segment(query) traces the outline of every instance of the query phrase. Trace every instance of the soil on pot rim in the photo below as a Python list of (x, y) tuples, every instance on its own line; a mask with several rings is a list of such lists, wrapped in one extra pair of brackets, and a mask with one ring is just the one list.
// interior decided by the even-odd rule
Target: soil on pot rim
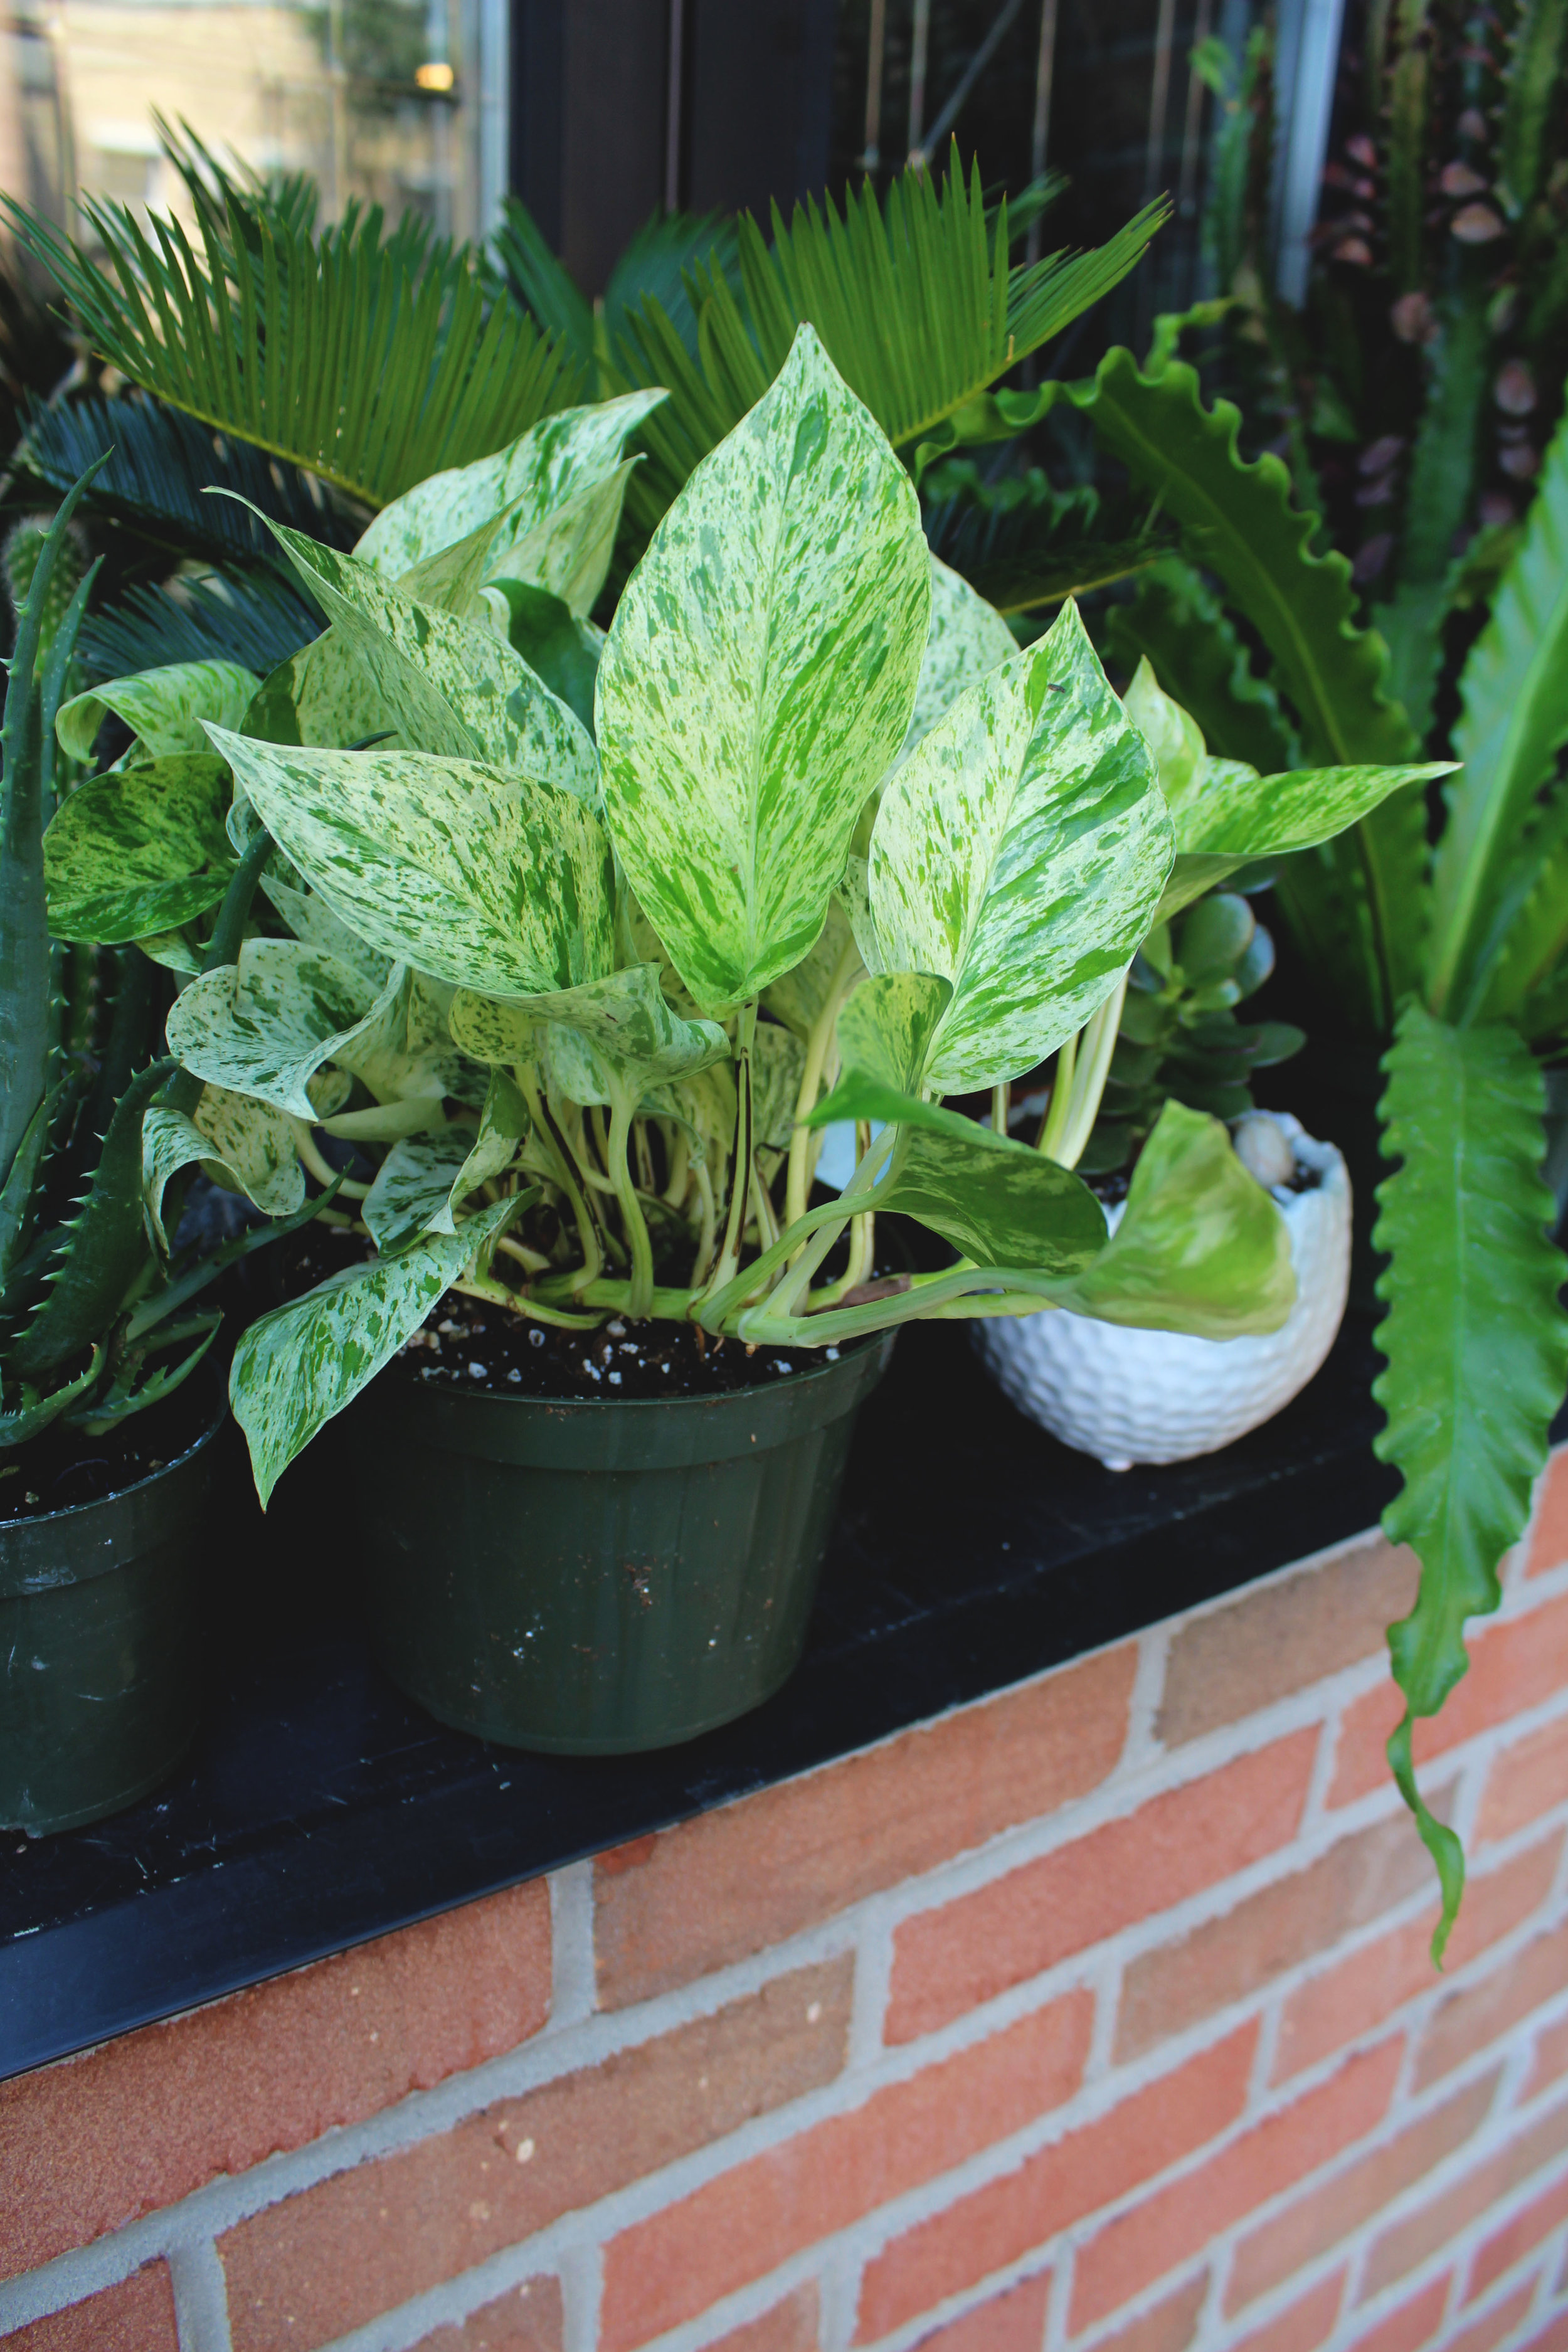
[(167, 1399), (96, 1438), (75, 1427), (54, 1424), (27, 1444), (0, 1456), (0, 1525), (30, 1519), (108, 1498), (139, 1484), (188, 1454), (213, 1425), (211, 1384), (194, 1377)]

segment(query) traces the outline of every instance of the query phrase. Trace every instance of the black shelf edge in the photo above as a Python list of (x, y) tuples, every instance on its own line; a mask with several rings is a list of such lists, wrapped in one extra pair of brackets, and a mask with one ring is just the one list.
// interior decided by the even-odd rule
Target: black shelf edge
[(805, 1664), (763, 1709), (687, 1746), (640, 1757), (591, 1760), (526, 1756), (445, 1731), (402, 1697), (372, 1664), (353, 1622), (351, 1529), (337, 1514), (329, 1445), (291, 1477), (264, 1528), (256, 1514), (237, 1526), (206, 1727), (184, 1771), (154, 1798), (110, 1822), (33, 1844), (10, 1837), (0, 1852), (0, 2076), (31, 2067), (614, 1846), (818, 1766), (1127, 1636), (1372, 1527), (1398, 1481), (1373, 1458), (1370, 1326), (1352, 1318), (1318, 1377), (1282, 1415), (1222, 1453), (1184, 1465), (1113, 1474), (1055, 1444), (1001, 1399), (954, 1327), (910, 1329), (862, 1418)]

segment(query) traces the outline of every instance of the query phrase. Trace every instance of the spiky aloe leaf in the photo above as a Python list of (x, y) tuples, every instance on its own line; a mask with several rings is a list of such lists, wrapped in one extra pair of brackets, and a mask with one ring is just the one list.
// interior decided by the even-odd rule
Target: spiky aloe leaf
[(37, 690), (43, 622), (75, 509), (102, 459), (82, 475), (62, 500), (38, 555), (25, 601), (20, 608), (0, 731), (0, 1181), (10, 1171), (20, 1143), (47, 1089), (50, 1035), (50, 961), (43, 870), (41, 698)]
[(149, 1064), (132, 1082), (114, 1109), (91, 1182), (78, 1216), (68, 1224), (42, 1305), (11, 1352), (9, 1369), (23, 1381), (41, 1381), (106, 1335), (148, 1253), (142, 1212), (142, 1126), (146, 1106), (175, 1068), (172, 1059)]
[(1568, 1324), (1557, 1300), (1568, 1263), (1547, 1236), (1553, 1202), (1542, 1181), (1544, 1087), (1533, 1056), (1514, 1030), (1502, 1024), (1457, 1030), (1411, 1003), (1383, 1065), (1390, 1078), (1383, 1109), (1385, 1153), (1402, 1163), (1380, 1188), (1375, 1245), (1392, 1255), (1377, 1286), (1390, 1309), (1375, 1338), (1387, 1364), (1373, 1390), (1388, 1418), (1375, 1450), (1402, 1471), (1404, 1489), (1383, 1517), (1390, 1540), (1412, 1544), (1423, 1567), (1414, 1612), (1389, 1630), (1390, 1654), (1407, 1712), (1389, 1743), (1389, 1760), (1439, 1873), (1444, 1908), (1432, 1949), (1439, 1960), (1464, 1888), (1464, 1856), (1456, 1834), (1432, 1816), (1416, 1789), (1411, 1740), (1415, 1719), (1436, 1714), (1466, 1670), (1465, 1621), (1499, 1606), (1498, 1562), (1526, 1525), (1533, 1481), (1545, 1462), (1549, 1425), (1568, 1381)]

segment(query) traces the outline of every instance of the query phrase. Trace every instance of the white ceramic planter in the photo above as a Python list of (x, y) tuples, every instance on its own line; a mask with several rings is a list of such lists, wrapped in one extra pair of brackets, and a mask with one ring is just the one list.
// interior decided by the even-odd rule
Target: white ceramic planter
[[(1067, 1444), (1097, 1456), (1112, 1470), (1185, 1459), (1223, 1447), (1279, 1411), (1318, 1370), (1331, 1345), (1345, 1310), (1350, 1265), (1352, 1194), (1347, 1170), (1338, 1149), (1308, 1137), (1294, 1118), (1276, 1115), (1289, 1137), (1299, 1167), (1316, 1171), (1320, 1181), (1308, 1191), (1275, 1192), (1290, 1234), (1299, 1297), (1287, 1322), (1276, 1332), (1221, 1341), (1111, 1324), (1058, 1310), (973, 1323), (975, 1347), (999, 1386), (1017, 1408)], [(1121, 1211), (1110, 1212), (1113, 1228)]]

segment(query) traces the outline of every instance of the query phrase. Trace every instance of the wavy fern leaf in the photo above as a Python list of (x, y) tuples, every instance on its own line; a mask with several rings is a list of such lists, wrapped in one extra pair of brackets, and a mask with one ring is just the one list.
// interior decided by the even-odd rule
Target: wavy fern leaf
[(574, 396), (580, 376), (556, 335), (543, 335), (506, 294), (496, 299), (473, 253), (437, 244), (408, 221), (384, 239), (381, 212), (351, 212), (341, 225), (315, 237), (262, 198), (228, 184), (199, 211), (199, 250), (178, 220), (153, 216), (146, 229), (126, 205), (92, 201), (82, 208), (108, 258), (104, 263), (9, 197), (0, 197), (0, 215), (67, 293), (93, 347), (134, 383), (206, 424), (315, 473), (374, 509), (435, 472), (489, 454)]
[[(1289, 474), (1272, 454), (1248, 463), (1239, 453), (1240, 412), (1226, 401), (1205, 405), (1195, 369), (1177, 362), (1150, 378), (1123, 348), (1109, 352), (1092, 380), (1063, 390), (1089, 418), (1099, 441), (1179, 520), (1188, 554), (1223, 581), (1230, 600), (1262, 635), (1300, 724), (1304, 758), (1313, 764), (1398, 763), (1413, 759), (1417, 748), (1405, 713), (1386, 692), (1387, 653), (1379, 636), (1358, 627), (1349, 564), (1342, 555), (1311, 553), (1316, 520), (1292, 504)], [(1361, 1020), (1383, 1028), (1418, 972), (1426, 841), (1420, 796), (1400, 793), (1318, 856), (1338, 895), (1365, 894), (1369, 950), (1362, 968), (1341, 974), (1341, 997)]]
[(1414, 1721), (1436, 1714), (1467, 1669), (1464, 1622), (1499, 1605), (1498, 1563), (1525, 1526), (1533, 1481), (1545, 1462), (1549, 1425), (1568, 1381), (1568, 1323), (1557, 1300), (1568, 1263), (1547, 1237), (1554, 1203), (1542, 1181), (1544, 1084), (1531, 1054), (1508, 1025), (1454, 1029), (1411, 1003), (1384, 1063), (1390, 1080), (1383, 1111), (1386, 1154), (1402, 1163), (1380, 1188), (1375, 1245), (1393, 1254), (1377, 1288), (1390, 1308), (1375, 1337), (1387, 1365), (1373, 1387), (1388, 1420), (1375, 1450), (1403, 1473), (1404, 1489), (1383, 1519), (1391, 1541), (1411, 1543), (1422, 1563), (1414, 1612), (1389, 1630), (1393, 1668), (1408, 1711), (1389, 1744), (1389, 1760), (1440, 1874), (1444, 1907), (1433, 1950), (1438, 1959), (1463, 1892), (1464, 1861), (1457, 1836), (1432, 1817), (1416, 1790), (1412, 1748)]
[(1264, 774), (1283, 773), (1300, 764), (1298, 745), (1273, 688), (1252, 672), (1248, 651), (1218, 600), (1194, 568), (1177, 555), (1164, 555), (1142, 577), (1131, 602), (1114, 608), (1106, 629), (1109, 646), (1132, 669), (1140, 657), (1148, 657), (1162, 686), (1196, 719), (1210, 750), (1220, 757), (1247, 761)]
[(1470, 652), (1460, 679), (1461, 713), (1453, 731), (1454, 754), (1465, 764), (1447, 787), (1448, 820), (1434, 864), (1434, 926), (1428, 973), (1429, 1002), (1440, 1013), (1457, 1003), (1477, 977), (1500, 879), (1516, 853), (1521, 829), (1568, 737), (1568, 421), (1565, 415), (1547, 454), (1521, 543), (1497, 590), (1487, 625)]

